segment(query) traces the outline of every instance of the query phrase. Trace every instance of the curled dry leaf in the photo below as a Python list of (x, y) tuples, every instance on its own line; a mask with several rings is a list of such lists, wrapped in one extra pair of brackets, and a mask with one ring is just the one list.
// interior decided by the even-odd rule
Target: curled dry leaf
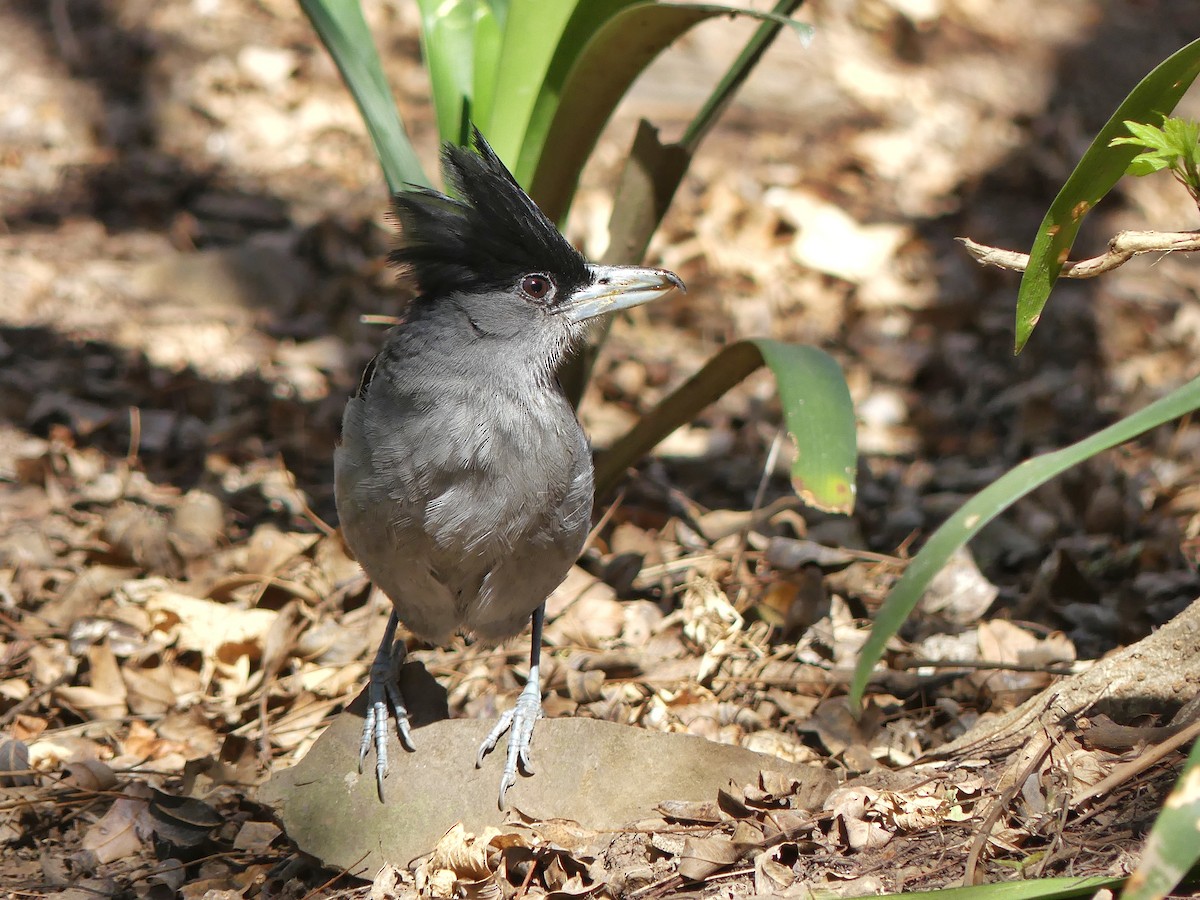
[(105, 640), (116, 656), (127, 657), (138, 653), (145, 645), (144, 634), (133, 624), (109, 618), (96, 616), (84, 616), (74, 621), (70, 626), (68, 632), (68, 640), (71, 653), (82, 656), (88, 647)]
[(274, 575), (295, 558), (308, 552), (322, 537), (317, 534), (306, 534), (282, 532), (273, 525), (267, 524), (255, 529), (244, 552), (244, 566), (243, 571), (249, 574)]
[(147, 813), (155, 834), (158, 838), (176, 847), (194, 847), (205, 841), (216, 827), (222, 824), (222, 819), (212, 807), (197, 799), (186, 797), (177, 797), (152, 789)]
[(853, 850), (873, 849), (886, 845), (892, 838), (892, 833), (879, 821), (867, 817), (872, 805), (879, 797), (879, 791), (862, 786), (835, 789), (829, 796), (823, 808), (834, 815), (835, 833), (842, 844)]
[(496, 870), (498, 862), (498, 851), (491, 845), (491, 841), (500, 834), (499, 829), (489, 826), (482, 829), (479, 835), (468, 833), (460, 821), (447, 831), (439, 841), (430, 858), (429, 863), (431, 869), (443, 869), (453, 871), (456, 881), (475, 882), (491, 877)]
[(741, 852), (727, 835), (714, 835), (702, 838), (694, 837), (687, 838), (679, 860), (678, 869), (680, 876), (690, 881), (701, 881), (715, 873), (734, 865), (740, 858)]
[(811, 540), (805, 540), (782, 537), (771, 537), (765, 552), (766, 561), (774, 568), (784, 571), (797, 571), (807, 565), (816, 565), (824, 569), (842, 568), (854, 562), (857, 557), (852, 553), (843, 549), (826, 546)]
[(964, 546), (956, 551), (942, 570), (935, 576), (919, 603), (919, 608), (925, 612), (941, 614), (953, 623), (965, 625), (979, 621), (995, 600), (1000, 590), (983, 575), (970, 551)]
[(393, 863), (385, 863), (377, 872), (372, 882), (369, 894), (369, 900), (392, 900), (399, 895), (399, 890), (403, 877), (401, 871)]
[(574, 646), (590, 648), (599, 648), (616, 638), (623, 630), (625, 619), (624, 608), (608, 585), (597, 581), (595, 585), (568, 607), (565, 613), (546, 630), (547, 639), (560, 646)]
[(225, 529), (225, 510), (220, 500), (209, 492), (197, 489), (188, 491), (172, 514), (168, 531), (168, 537), (177, 554), (185, 561), (195, 559), (212, 552), (217, 547)]
[(92, 851), (99, 862), (103, 864), (134, 855), (140, 852), (144, 838), (150, 833), (147, 800), (141, 787), (135, 785), (126, 791), (126, 795), (115, 801), (102, 818), (89, 828), (82, 838), (82, 848)]
[(182, 573), (181, 561), (170, 539), (166, 517), (156, 510), (137, 503), (123, 502), (110, 511), (105, 518), (101, 536), (118, 560), (133, 563), (143, 568), (177, 577)]
[[(797, 877), (791, 866), (798, 857), (797, 845), (791, 842), (777, 845), (757, 855), (754, 861), (754, 882), (756, 893), (760, 895), (773, 895), (792, 886)], [(785, 862), (788, 858), (792, 862)]]
[(90, 668), (90, 685), (66, 685), (57, 689), (56, 694), (68, 704), (98, 720), (119, 718), (127, 714), (126, 689), (115, 656), (106, 644), (91, 646), (87, 652)]
[(235, 849), (249, 851), (256, 853), (264, 853), (270, 845), (282, 832), (278, 826), (271, 822), (257, 822), (251, 821), (243, 824), (234, 840), (233, 845)]

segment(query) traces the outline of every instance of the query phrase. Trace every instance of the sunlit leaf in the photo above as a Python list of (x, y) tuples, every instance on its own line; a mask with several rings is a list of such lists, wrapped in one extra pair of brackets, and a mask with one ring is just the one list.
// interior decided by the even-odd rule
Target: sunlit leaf
[(299, 0), (300, 5), (334, 60), (361, 113), (381, 164), (390, 193), (400, 191), (408, 184), (431, 185), (409, 140), (398, 112), (359, 2), (355, 0)]
[(824, 511), (851, 513), (855, 501), (857, 460), (855, 419), (851, 398), (838, 363), (820, 349), (768, 340), (746, 340), (727, 346), (686, 383), (666, 397), (629, 432), (596, 459), (596, 492), (601, 495), (613, 487), (626, 470), (672, 431), (695, 418), (699, 412), (765, 363), (776, 379), (785, 426), (797, 450), (791, 474), (793, 486), (806, 503)]
[(493, 16), (490, 7), (478, 0), (418, 0), (421, 17), (421, 46), (430, 81), (439, 134), (442, 140), (462, 145), (469, 132), (469, 118), (475, 81), (474, 67), (476, 30), (480, 19)]
[[(523, 185), (528, 186), (528, 181), (516, 165), (530, 117), (548, 70), (559, 49), (563, 34), (577, 7), (589, 5), (587, 0), (514, 0), (509, 8), (493, 76), (494, 81), (493, 98), (486, 116), (478, 117), (480, 125), (497, 154), (506, 162)], [(607, 6), (615, 0), (594, 0), (599, 6)]]
[[(770, 21), (781, 21), (775, 14), (733, 10), (725, 6), (706, 4), (663, 4), (643, 2), (625, 6), (605, 20), (568, 67), (558, 64), (567, 60), (556, 60), (529, 119), (516, 168), (517, 179), (530, 186), (530, 193), (552, 220), (561, 220), (570, 204), (582, 168), (606, 122), (635, 79), (657, 55), (695, 25), (717, 16), (728, 16), (733, 11)], [(807, 26), (788, 21), (788, 25), (804, 33)]]
[(1038, 322), (1051, 290), (1064, 265), (1084, 217), (1108, 192), (1123, 175), (1138, 152), (1138, 148), (1119, 143), (1112, 147), (1112, 140), (1126, 136), (1126, 122), (1153, 124), (1171, 112), (1200, 72), (1200, 39), (1189, 44), (1164, 61), (1142, 80), (1121, 104), (1093, 141), (1051, 205), (1035, 236), (1028, 265), (1022, 277), (1017, 304), (1015, 349), (1018, 353), (1027, 342)]

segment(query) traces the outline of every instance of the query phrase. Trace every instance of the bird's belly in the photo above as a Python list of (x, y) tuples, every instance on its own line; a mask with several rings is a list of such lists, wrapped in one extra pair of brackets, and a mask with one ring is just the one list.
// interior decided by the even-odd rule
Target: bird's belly
[[(424, 503), (410, 485), (357, 482), (349, 472), (339, 471), (339, 505), (355, 502), (359, 514), (342, 517), (346, 540), (371, 580), (388, 596), (406, 627), (422, 640), (444, 645), (455, 632), (473, 634), (487, 642), (499, 642), (520, 632), (534, 610), (562, 580), (580, 552), (590, 523), (591, 483), (590, 469), (576, 473), (566, 492), (523, 479), (523, 491), (476, 475), (454, 480)], [(390, 497), (393, 502), (378, 502), (380, 497)]]

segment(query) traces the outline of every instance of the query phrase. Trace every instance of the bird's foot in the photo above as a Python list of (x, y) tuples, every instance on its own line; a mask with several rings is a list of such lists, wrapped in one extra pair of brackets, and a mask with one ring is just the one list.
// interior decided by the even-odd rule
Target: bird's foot
[(503, 734), (508, 730), (507, 756), (500, 784), (498, 803), (501, 810), (505, 809), (505, 793), (515, 783), (518, 766), (526, 775), (534, 773), (529, 758), (531, 740), (535, 724), (543, 714), (539, 679), (535, 668), (529, 680), (519, 696), (513, 709), (506, 711), (480, 746), (476, 766), (480, 767), (485, 756), (495, 748)]
[(384, 800), (384, 781), (388, 768), (387, 731), (389, 712), (395, 717), (398, 738), (406, 750), (412, 751), (416, 749), (412, 739), (409, 719), (402, 693), (397, 682), (398, 662), (403, 659), (403, 651), (398, 653), (396, 660), (382, 648), (371, 667), (368, 685), (368, 704), (361, 738), (358, 769), (361, 775), (368, 750), (374, 745), (376, 756), (376, 774), (377, 788), (380, 800)]

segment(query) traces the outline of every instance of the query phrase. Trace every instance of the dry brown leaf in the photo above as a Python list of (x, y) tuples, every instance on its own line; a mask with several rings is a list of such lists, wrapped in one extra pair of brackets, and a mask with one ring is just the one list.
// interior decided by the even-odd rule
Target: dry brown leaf
[(940, 614), (956, 624), (969, 625), (979, 621), (995, 600), (999, 593), (999, 588), (986, 579), (968, 548), (962, 546), (951, 557), (944, 567), (934, 578), (920, 600), (918, 608), (926, 612)]
[(458, 823), (445, 833), (430, 856), (429, 864), (432, 869), (444, 869), (453, 872), (456, 881), (472, 883), (491, 878), (497, 868), (498, 850), (490, 844), (492, 840), (501, 833), (499, 829), (490, 826), (485, 828), (477, 835), (467, 832), (462, 824)]
[(234, 849), (264, 854), (269, 846), (282, 832), (278, 826), (271, 822), (261, 822), (251, 821), (243, 824), (233, 841)]
[(608, 585), (598, 581), (566, 609), (546, 630), (546, 640), (555, 646), (574, 646), (586, 648), (599, 648), (608, 644), (620, 634), (625, 625), (625, 612), (622, 604), (615, 599), (615, 594)]
[(760, 895), (774, 895), (792, 886), (797, 878), (791, 866), (783, 863), (780, 859), (785, 855), (797, 856), (795, 844), (785, 842), (757, 855), (754, 861), (754, 880), (755, 892)]
[[(1063, 634), (1056, 632), (1041, 638), (1006, 620), (997, 619), (981, 623), (977, 631), (979, 640), (979, 654), (982, 659), (1002, 663), (1011, 663), (1021, 666), (1042, 666), (1047, 667), (1075, 660), (1074, 646)], [(992, 694), (1000, 710), (1014, 708), (1035, 692), (1049, 685), (1053, 676), (1044, 671), (985, 671), (981, 670), (970, 675), (971, 682)]]
[(880, 792), (867, 787), (857, 786), (835, 789), (826, 800), (823, 808), (834, 815), (835, 833), (845, 846), (854, 850), (872, 849), (884, 846), (892, 839), (892, 834), (881, 822), (866, 818), (873, 804), (879, 800)]
[(678, 862), (678, 873), (684, 878), (691, 881), (701, 881), (713, 874), (735, 864), (740, 858), (740, 852), (729, 837), (724, 835), (714, 835), (709, 837), (689, 837), (685, 840), (684, 847)]
[(160, 760), (172, 754), (185, 754), (188, 748), (183, 744), (163, 738), (141, 720), (133, 720), (130, 724), (127, 734), (121, 743), (122, 754), (138, 760)]
[(260, 658), (266, 637), (277, 616), (276, 611), (261, 609), (243, 609), (178, 593), (161, 582), (148, 580), (125, 584), (124, 589), (129, 597), (141, 601), (151, 615), (155, 630), (162, 633), (180, 649), (196, 651), (203, 658), (201, 679), (206, 685), (218, 672), (234, 684), (227, 693), (233, 696), (243, 693), (249, 682), (249, 657)]
[(242, 571), (248, 574), (273, 575), (280, 571), (293, 559), (308, 552), (322, 537), (318, 534), (284, 533), (273, 525), (266, 524), (256, 528), (244, 550), (244, 562)]
[(81, 842), (84, 849), (92, 851), (99, 862), (103, 864), (138, 854), (142, 850), (143, 839), (142, 835), (148, 832), (146, 816), (148, 805), (145, 797), (133, 796), (127, 795), (115, 801), (102, 818), (86, 831)]
[(90, 666), (90, 686), (68, 685), (58, 688), (55, 693), (69, 705), (87, 713), (94, 719), (113, 719), (122, 717), (127, 713), (126, 688), (115, 656), (106, 644), (91, 646), (87, 654)]
[(38, 771), (43, 772), (57, 770), (67, 763), (90, 759), (111, 759), (113, 755), (111, 748), (105, 744), (88, 738), (70, 734), (52, 734), (46, 734), (29, 744), (31, 766)]

